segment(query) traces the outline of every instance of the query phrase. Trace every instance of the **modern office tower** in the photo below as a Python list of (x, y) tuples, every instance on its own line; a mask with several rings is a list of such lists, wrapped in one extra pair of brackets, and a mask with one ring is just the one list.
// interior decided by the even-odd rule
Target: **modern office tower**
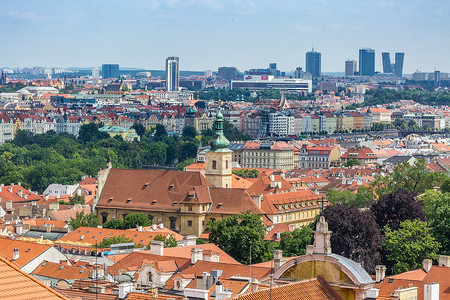
[(212, 71), (210, 70), (206, 70), (204, 73), (205, 78), (211, 78), (212, 76)]
[(373, 76), (375, 73), (375, 50), (373, 49), (368, 48), (364, 48), (359, 50), (359, 75), (362, 76)]
[(236, 67), (219, 67), (218, 70), (218, 76), (223, 79), (226, 80), (232, 80), (236, 79), (237, 75), (238, 75), (238, 71)]
[(396, 76), (401, 78), (402, 77), (403, 67), (404, 57), (404, 53), (402, 52), (398, 52), (396, 53), (395, 54), (395, 63), (394, 72)]
[(383, 73), (387, 74), (388, 73), (393, 73), (390, 57), (390, 54), (387, 52), (383, 52), (382, 55)]
[(321, 76), (321, 53), (319, 52), (314, 51), (314, 47), (311, 51), (307, 52), (306, 55), (306, 72), (307, 72), (311, 73), (313, 77), (317, 77)]
[(270, 62), (269, 67), (271, 70), (276, 70), (277, 68), (277, 64), (275, 63), (271, 63)]
[(119, 65), (117, 64), (103, 64), (102, 67), (102, 77), (103, 79), (110, 78), (119, 78)]
[(169, 91), (178, 91), (179, 87), (179, 57), (168, 57), (166, 60), (166, 90)]
[(100, 74), (99, 69), (98, 67), (94, 67), (93, 69), (92, 67), (92, 77), (95, 78), (99, 78)]
[(345, 63), (345, 76), (354, 76), (357, 71), (357, 62), (354, 60), (346, 60)]

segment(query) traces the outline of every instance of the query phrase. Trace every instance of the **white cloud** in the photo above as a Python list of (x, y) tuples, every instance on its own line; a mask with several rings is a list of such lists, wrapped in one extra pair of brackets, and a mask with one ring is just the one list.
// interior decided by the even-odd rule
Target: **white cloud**
[(24, 20), (33, 21), (39, 21), (47, 19), (43, 16), (40, 16), (35, 13), (36, 12), (28, 11), (10, 11), (8, 15), (12, 18)]

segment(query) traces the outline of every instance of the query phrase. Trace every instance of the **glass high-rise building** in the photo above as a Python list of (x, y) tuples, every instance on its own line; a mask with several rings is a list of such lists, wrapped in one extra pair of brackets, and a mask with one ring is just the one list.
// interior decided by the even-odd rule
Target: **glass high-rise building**
[(390, 54), (387, 52), (383, 52), (382, 54), (383, 72), (383, 73), (388, 74), (386, 73), (391, 73), (393, 72), (390, 58)]
[(373, 49), (368, 48), (364, 48), (359, 50), (359, 75), (362, 76), (373, 76), (375, 73), (375, 50)]
[(402, 52), (399, 52), (395, 53), (395, 61), (394, 72), (395, 76), (402, 78), (403, 67), (404, 57), (404, 53)]
[(321, 76), (321, 53), (319, 52), (314, 51), (314, 47), (311, 51), (307, 52), (306, 55), (306, 72), (307, 72), (311, 73), (312, 77), (317, 77)]
[(169, 91), (178, 91), (179, 87), (179, 57), (168, 57), (166, 60), (166, 90)]
[(102, 67), (102, 77), (103, 79), (110, 78), (119, 78), (119, 65), (117, 64), (103, 64)]

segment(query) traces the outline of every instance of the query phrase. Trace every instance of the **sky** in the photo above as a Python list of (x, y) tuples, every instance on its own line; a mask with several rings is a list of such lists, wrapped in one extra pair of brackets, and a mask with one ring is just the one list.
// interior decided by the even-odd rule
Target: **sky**
[(0, 0), (0, 67), (85, 67), (100, 66), (105, 63), (118, 63), (122, 67), (131, 67), (164, 70), (164, 61), (169, 56), (180, 56), (180, 70), (216, 70), (221, 66), (234, 66), (243, 71), (252, 68), (267, 68), (269, 63), (276, 62), (281, 71), (291, 71), (298, 67), (305, 67), (305, 53), (313, 48), (322, 54), (322, 72), (343, 72), (345, 59), (358, 60), (358, 49), (366, 47), (376, 49), (376, 70), (382, 71), (381, 52), (391, 52), (391, 61), (395, 52), (405, 52), (404, 73), (411, 73), (419, 69), (424, 72), (440, 71), (450, 73), (450, 0), (308, 0), (129, 0), (125, 1), (111, 0)]

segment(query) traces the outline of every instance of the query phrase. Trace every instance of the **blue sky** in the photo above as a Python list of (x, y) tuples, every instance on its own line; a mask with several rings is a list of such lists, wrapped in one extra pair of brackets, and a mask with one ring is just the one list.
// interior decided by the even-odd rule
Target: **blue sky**
[(99, 66), (103, 63), (119, 63), (121, 67), (141, 67), (151, 69), (163, 69), (166, 56), (179, 56), (181, 70), (216, 70), (220, 66), (235, 66), (242, 70), (267, 67), (270, 62), (277, 62), (279, 69), (288, 71), (305, 65), (305, 53), (313, 47), (322, 54), (322, 72), (343, 72), (345, 59), (358, 59), (358, 48), (368, 47), (376, 49), (376, 69), (381, 70), (381, 52), (405, 52), (404, 73), (411, 73), (417, 70), (450, 72), (450, 1), (446, 0), (377, 0), (371, 1), (359, 0), (270, 0), (129, 0), (125, 1), (81, 0), (73, 1), (27, 0), (1, 1), (0, 20), (0, 67), (51, 66), (69, 67)]

